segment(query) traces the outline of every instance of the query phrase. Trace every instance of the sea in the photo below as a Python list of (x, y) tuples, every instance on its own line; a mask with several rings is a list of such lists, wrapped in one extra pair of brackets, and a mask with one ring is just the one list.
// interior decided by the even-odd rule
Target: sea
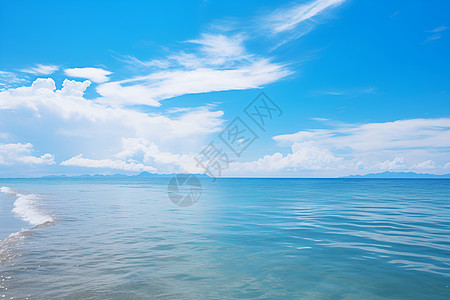
[(190, 188), (186, 182), (180, 182), (179, 194), (190, 193), (191, 201), (182, 205), (172, 197), (171, 178), (72, 178), (0, 179), (0, 299), (409, 299), (450, 299), (450, 179), (312, 179), (222, 178), (215, 180), (200, 177), (201, 187)]

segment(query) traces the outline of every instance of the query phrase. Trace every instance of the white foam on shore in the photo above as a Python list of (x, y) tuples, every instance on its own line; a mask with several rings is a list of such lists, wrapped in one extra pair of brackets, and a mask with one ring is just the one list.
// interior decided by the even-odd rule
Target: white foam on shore
[[(55, 222), (54, 218), (39, 207), (39, 201), (41, 198), (35, 194), (21, 194), (8, 187), (4, 186), (0, 188), (0, 192), (17, 197), (14, 203), (14, 207), (12, 211), (23, 220), (34, 226), (33, 229), (47, 226)], [(32, 230), (24, 230), (11, 234), (5, 239), (0, 241), (0, 263), (11, 260), (18, 255), (13, 251), (10, 248), (21, 241), (27, 236), (32, 234)]]
[(43, 210), (39, 208), (39, 203), (40, 197), (35, 194), (22, 194), (15, 191), (8, 187), (4, 186), (0, 188), (0, 192), (7, 194), (16, 196), (17, 198), (14, 203), (14, 207), (12, 211), (17, 215), (23, 220), (34, 226), (38, 226), (47, 223), (51, 223), (55, 221), (54, 218)]

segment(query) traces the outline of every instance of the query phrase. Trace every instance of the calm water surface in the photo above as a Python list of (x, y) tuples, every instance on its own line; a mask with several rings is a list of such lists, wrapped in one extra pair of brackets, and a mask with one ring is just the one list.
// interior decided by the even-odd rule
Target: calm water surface
[(214, 182), (202, 178), (203, 192), (199, 203), (189, 208), (178, 208), (167, 198), (167, 179), (0, 179), (0, 186), (4, 186), (0, 198), (0, 297), (18, 299), (220, 299), (228, 298), (263, 299), (450, 299), (450, 180), (350, 179), (220, 179)]

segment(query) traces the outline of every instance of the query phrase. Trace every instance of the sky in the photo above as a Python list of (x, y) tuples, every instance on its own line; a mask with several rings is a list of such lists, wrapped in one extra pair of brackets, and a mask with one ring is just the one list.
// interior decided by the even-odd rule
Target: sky
[(220, 1), (216, 0), (176, 1), (0, 1), (0, 177), (30, 177), (53, 175), (161, 173), (206, 173), (211, 176), (266, 177), (334, 177), (390, 171), (441, 174), (450, 173), (450, 1), (366, 1), (344, 0), (280, 1)]

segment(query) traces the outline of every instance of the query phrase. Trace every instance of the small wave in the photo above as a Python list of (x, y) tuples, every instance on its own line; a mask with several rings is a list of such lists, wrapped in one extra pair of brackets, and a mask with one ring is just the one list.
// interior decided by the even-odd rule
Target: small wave
[(17, 198), (14, 203), (14, 207), (12, 211), (17, 215), (23, 220), (36, 227), (42, 227), (41, 225), (47, 224), (55, 222), (54, 218), (49, 214), (43, 210), (39, 207), (39, 203), (40, 197), (35, 194), (23, 194), (19, 193), (8, 187), (4, 186), (0, 188), (0, 191), (7, 194), (16, 196)]
[[(14, 204), (13, 212), (23, 220), (34, 226), (32, 229), (42, 228), (52, 224), (56, 221), (52, 216), (39, 207), (39, 203), (40, 197), (35, 194), (25, 194), (19, 193), (8, 187), (4, 186), (0, 188), (0, 192), (10, 195), (16, 196), (17, 198)], [(11, 250), (11, 246), (19, 243), (27, 236), (32, 234), (31, 230), (27, 229), (11, 234), (6, 238), (0, 241), (0, 263), (11, 260), (17, 255)]]
[(18, 255), (15, 252), (11, 251), (10, 247), (18, 243), (24, 239), (27, 236), (32, 234), (32, 232), (28, 230), (24, 230), (22, 231), (10, 234), (6, 239), (0, 240), (0, 263), (11, 260)]
[(0, 192), (2, 192), (6, 194), (12, 195), (16, 195), (17, 193), (15, 191), (8, 187), (4, 186), (3, 186), (1, 187), (0, 188)]

